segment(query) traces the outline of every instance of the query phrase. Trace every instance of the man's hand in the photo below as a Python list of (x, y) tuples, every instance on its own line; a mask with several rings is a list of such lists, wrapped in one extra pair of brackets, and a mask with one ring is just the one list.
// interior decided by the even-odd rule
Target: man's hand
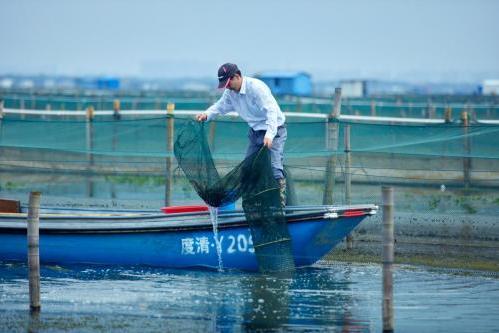
[(269, 149), (272, 147), (272, 142), (273, 140), (267, 137), (264, 137), (263, 144), (265, 146)]
[(196, 120), (199, 121), (206, 121), (207, 119), (207, 114), (203, 113), (198, 114), (196, 116)]

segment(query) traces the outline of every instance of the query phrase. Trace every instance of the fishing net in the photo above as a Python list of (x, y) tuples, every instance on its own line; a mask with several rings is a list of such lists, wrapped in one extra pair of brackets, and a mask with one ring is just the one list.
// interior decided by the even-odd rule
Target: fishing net
[(220, 207), (233, 202), (242, 197), (245, 216), (251, 232), (260, 272), (290, 271), (294, 269), (294, 263), (291, 248), (291, 241), (280, 199), (279, 186), (272, 173), (269, 150), (263, 147), (255, 153), (249, 156), (224, 176), (220, 176), (217, 170), (209, 148), (204, 123), (189, 121), (179, 132), (174, 147), (174, 153), (180, 167), (201, 198), (209, 205), (213, 207)]

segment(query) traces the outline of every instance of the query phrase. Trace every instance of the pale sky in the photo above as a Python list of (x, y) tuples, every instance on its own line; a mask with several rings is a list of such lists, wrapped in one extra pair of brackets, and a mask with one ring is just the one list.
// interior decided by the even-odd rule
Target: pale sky
[(290, 0), (211, 1), (198, 0), (127, 1), (123, 0), (0, 0), (0, 73), (67, 75), (107, 75), (166, 78), (195, 77), (215, 77), (218, 66), (224, 62), (235, 62), (247, 74), (268, 70), (303, 70), (311, 73), (314, 79), (326, 79), (365, 78), (391, 80), (449, 82), (477, 81), (488, 78), (499, 78), (499, 1), (495, 0)]

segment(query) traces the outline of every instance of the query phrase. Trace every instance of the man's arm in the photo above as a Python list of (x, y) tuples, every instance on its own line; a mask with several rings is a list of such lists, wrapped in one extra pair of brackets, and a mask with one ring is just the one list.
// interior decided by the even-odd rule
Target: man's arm
[(196, 116), (197, 121), (207, 121), (211, 120), (215, 118), (219, 115), (222, 115), (235, 110), (232, 105), (232, 104), (228, 95), (228, 91), (226, 90), (217, 102), (211, 106), (204, 112), (197, 115)]

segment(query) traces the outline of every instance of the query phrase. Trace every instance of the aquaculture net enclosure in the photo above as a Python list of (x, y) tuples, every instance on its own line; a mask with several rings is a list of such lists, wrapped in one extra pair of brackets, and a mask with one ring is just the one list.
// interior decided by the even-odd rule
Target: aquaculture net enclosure
[[(287, 114), (288, 139), (285, 148), (285, 162), (295, 186), (296, 197), (293, 203), (297, 205), (381, 203), (381, 185), (395, 186), (397, 251), (402, 251), (405, 245), (408, 253), (422, 252), (424, 248), (429, 249), (427, 254), (435, 258), (435, 254), (465, 252), (475, 261), (479, 260), (497, 264), (499, 197), (499, 127), (494, 121), (480, 121), (480, 115), (468, 124), (456, 119), (448, 123), (437, 123), (424, 120), (404, 122), (403, 116), (397, 122), (374, 118), (364, 119), (342, 118), (335, 120), (313, 114), (307, 115)], [(116, 207), (158, 209), (165, 204), (176, 205), (202, 204), (198, 189), (209, 189), (228, 180), (235, 181), (240, 175), (233, 175), (230, 171), (244, 166), (248, 126), (238, 118), (229, 116), (204, 124), (204, 146), (197, 149), (209, 149), (211, 160), (202, 160), (210, 167), (202, 171), (211, 176), (192, 183), (181, 170), (174, 155), (173, 142), (194, 116), (178, 113), (173, 116), (136, 111), (115, 119), (111, 115), (98, 113), (90, 120), (83, 115), (44, 112), (29, 115), (20, 111), (4, 113), (0, 121), (0, 193), (2, 197), (17, 198), (26, 203), (29, 190), (40, 190), (43, 194), (43, 203), (53, 205), (61, 204), (112, 208)], [(355, 250), (366, 244), (378, 244), (381, 227), (378, 216), (364, 221), (354, 234)], [(214, 205), (230, 201), (242, 195), (238, 186), (206, 198)], [(236, 206), (243, 209), (242, 199), (237, 199)]]

